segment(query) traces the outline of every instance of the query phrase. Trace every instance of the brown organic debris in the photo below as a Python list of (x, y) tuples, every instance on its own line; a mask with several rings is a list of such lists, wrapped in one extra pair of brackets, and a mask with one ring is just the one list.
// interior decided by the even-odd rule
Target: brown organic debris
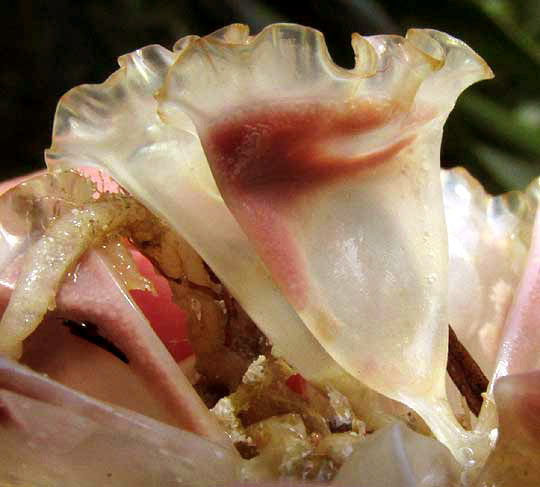
[(460, 341), (451, 326), (449, 324), (449, 345), (447, 370), (454, 383), (466, 400), (468, 406), (473, 413), (478, 417), (483, 401), (482, 395), (487, 390), (488, 384), (488, 380), (478, 365)]

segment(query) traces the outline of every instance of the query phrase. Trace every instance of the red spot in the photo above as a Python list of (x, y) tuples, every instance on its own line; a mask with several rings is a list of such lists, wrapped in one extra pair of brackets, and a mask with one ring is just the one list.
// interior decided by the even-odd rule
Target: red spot
[(302, 396), (306, 396), (306, 382), (304, 378), (299, 374), (294, 374), (287, 379), (286, 384), (292, 391)]

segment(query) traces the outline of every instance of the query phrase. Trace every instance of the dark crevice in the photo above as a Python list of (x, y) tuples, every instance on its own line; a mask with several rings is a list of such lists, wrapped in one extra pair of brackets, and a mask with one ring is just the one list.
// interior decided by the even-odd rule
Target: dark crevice
[(72, 334), (89, 342), (107, 351), (128, 365), (129, 361), (125, 353), (110, 341), (99, 334), (98, 326), (90, 322), (79, 322), (72, 320), (63, 320), (62, 324), (68, 328)]

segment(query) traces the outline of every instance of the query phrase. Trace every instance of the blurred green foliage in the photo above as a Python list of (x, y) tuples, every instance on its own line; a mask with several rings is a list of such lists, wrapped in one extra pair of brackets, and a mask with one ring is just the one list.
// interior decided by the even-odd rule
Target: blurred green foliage
[(445, 166), (464, 165), (493, 192), (522, 187), (535, 175), (540, 173), (540, 0), (472, 0), (395, 2), (390, 0), (343, 0), (288, 2), (265, 0), (178, 0), (174, 2), (142, 0), (96, 0), (91, 2), (64, 0), (22, 0), (5, 7), (2, 39), (5, 56), (0, 81), (3, 95), (0, 99), (0, 108), (3, 118), (2, 145), (4, 152), (1, 177), (5, 178), (33, 170), (42, 165), (42, 150), (49, 145), (54, 109), (59, 97), (76, 84), (100, 82), (114, 70), (117, 56), (146, 44), (159, 43), (170, 48), (176, 39), (187, 34), (203, 35), (231, 22), (248, 23), (254, 33), (269, 23), (283, 21), (302, 23), (323, 31), (335, 62), (349, 68), (353, 61), (349, 35), (355, 31), (365, 35), (384, 33), (404, 34), (408, 27), (429, 27), (445, 31), (465, 41), (486, 59), (496, 75), (495, 80), (481, 83), (469, 89), (460, 99), (448, 122), (443, 143), (442, 161)]
[(470, 87), (460, 98), (447, 123), (443, 145), (442, 160), (444, 165), (464, 165), (494, 193), (511, 189), (522, 188), (540, 171), (540, 0), (458, 0), (450, 2), (413, 2), (404, 7), (388, 7), (386, 11), (404, 27), (409, 26), (432, 27), (449, 33), (465, 41), (485, 59), (494, 71), (496, 79)]

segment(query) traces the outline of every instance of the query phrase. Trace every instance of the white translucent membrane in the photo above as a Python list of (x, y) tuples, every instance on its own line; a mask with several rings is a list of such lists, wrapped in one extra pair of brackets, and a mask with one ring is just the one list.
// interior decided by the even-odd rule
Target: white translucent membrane
[(460, 467), (447, 448), (437, 441), (414, 432), (401, 423), (394, 423), (370, 435), (354, 446), (354, 451), (338, 472), (332, 484), (336, 487), (437, 487), (458, 485), (460, 478)]
[[(64, 175), (60, 180), (52, 175), (41, 175), (23, 183), (1, 195), (0, 200), (0, 283), (3, 291), (12, 290), (20, 270), (24, 265), (24, 257), (33, 244), (41, 237), (51, 221), (60, 214), (92, 201), (94, 189), (92, 185), (78, 174), (71, 172)], [(23, 339), (31, 332), (33, 323), (28, 324), (25, 320), (14, 320), (10, 326), (5, 326), (3, 318), (0, 324), (0, 354), (20, 355)], [(42, 299), (46, 300), (54, 290), (42, 288)], [(18, 286), (22, 292), (24, 286)], [(32, 281), (33, 272), (29, 277)], [(32, 284), (25, 283), (29, 288)], [(30, 299), (24, 299), (25, 304)], [(29, 318), (29, 322), (36, 321)]]
[(40, 237), (52, 218), (61, 211), (92, 201), (93, 189), (84, 178), (74, 172), (63, 176), (62, 184), (58, 184), (57, 178), (53, 176), (46, 176), (35, 178), (30, 182), (21, 183), (16, 189), (4, 193), (0, 199), (0, 282), (5, 286), (10, 284), (16, 276), (23, 256), (35, 240)]
[(490, 196), (480, 184), (462, 168), (440, 172), (449, 242), (449, 322), (461, 340), (488, 377), (494, 373), (503, 326), (526, 263), (534, 220), (539, 198), (540, 178), (534, 180), (524, 192), (515, 191), (499, 196)]
[[(267, 27), (257, 36), (249, 37), (246, 29), (234, 25), (204, 39), (189, 38), (170, 70), (159, 96), (161, 117), (169, 124), (180, 129), (185, 126), (186, 112), (195, 124), (222, 195), (278, 285), (319, 343), (346, 371), (375, 390), (414, 408), (463, 464), (473, 458), (475, 437), (458, 426), (446, 399), (444, 378), (447, 353), (447, 241), (439, 177), (439, 153), (442, 127), (459, 93), (473, 82), (492, 76), (486, 64), (467, 45), (440, 32), (411, 30), (406, 37), (380, 36), (365, 39), (353, 35), (357, 66), (350, 72), (333, 65), (319, 31), (287, 24)], [(298, 332), (291, 322), (282, 322), (288, 333)], [(343, 131), (334, 129), (332, 122), (342, 123)]]
[(540, 211), (537, 210), (526, 266), (515, 294), (511, 308), (502, 331), (501, 343), (497, 357), (497, 364), (492, 379), (492, 384), (488, 392), (491, 392), (494, 383), (501, 377), (508, 375), (521, 374), (540, 369), (540, 355), (539, 351), (540, 337)]
[(100, 485), (123, 486), (229, 486), (238, 485), (239, 459), (233, 452), (194, 434), (169, 426), (133, 412), (98, 401), (68, 389), (15, 363), (0, 357), (0, 485), (31, 485), (37, 487), (71, 485), (94, 487)]
[[(501, 332), (495, 368), (488, 387), (487, 398), (483, 405), (477, 429), (481, 431), (488, 431), (496, 427), (498, 418), (502, 415), (494, 391), (500, 379), (507, 376), (520, 375), (540, 371), (540, 356), (539, 352), (540, 334), (540, 215), (538, 204), (538, 190), (540, 183), (540, 178), (532, 183), (527, 192), (534, 200), (537, 207), (530, 245), (525, 268), (513, 298), (512, 303)], [(522, 393), (535, 396), (536, 392), (526, 388)]]
[(466, 345), (491, 379), (476, 430), (479, 434), (489, 432), (497, 444), (475, 482), (479, 485), (504, 485), (537, 486), (540, 475), (540, 433), (537, 419), (540, 412), (540, 361), (539, 357), (540, 331), (539, 321), (540, 311), (540, 214), (538, 210), (540, 198), (540, 178), (535, 178), (523, 193), (516, 191), (492, 198), (463, 168), (441, 173), (449, 237), (450, 266), (449, 273), (450, 321)]
[[(120, 58), (121, 69), (102, 84), (77, 87), (66, 94), (59, 103), (54, 124), (52, 147), (45, 153), (49, 168), (95, 166), (105, 171), (150, 210), (162, 218), (193, 246), (272, 342), (274, 354), (283, 357), (305, 377), (318, 383), (330, 384), (348, 396), (373, 428), (379, 426), (377, 414), (386, 407), (380, 399), (342, 369), (326, 352), (305, 326), (278, 288), (248, 239), (224, 203), (216, 187), (195, 128), (189, 118), (181, 113), (175, 115), (175, 127), (164, 124), (158, 115), (155, 95), (175, 55), (160, 46), (149, 46)], [(194, 38), (190, 37), (177, 42), (177, 49), (188, 46)]]

